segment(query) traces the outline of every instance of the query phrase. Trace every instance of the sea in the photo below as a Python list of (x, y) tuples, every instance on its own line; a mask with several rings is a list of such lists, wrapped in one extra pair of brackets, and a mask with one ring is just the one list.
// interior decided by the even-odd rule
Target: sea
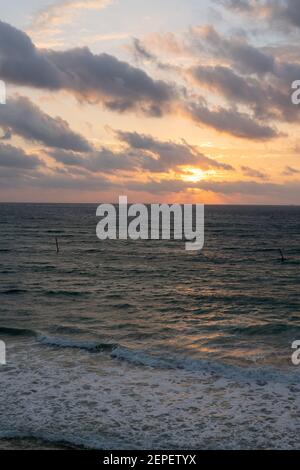
[[(182, 240), (112, 240), (100, 241), (96, 235), (96, 204), (4, 204), (0, 206), (0, 340), (6, 344), (6, 365), (0, 365), (0, 447), (38, 448), (42, 446), (53, 448), (121, 449), (297, 449), (300, 443), (300, 367), (292, 363), (292, 343), (300, 339), (300, 206), (205, 206), (205, 246), (201, 252), (187, 252)], [(59, 254), (56, 249), (56, 236), (59, 244)]]

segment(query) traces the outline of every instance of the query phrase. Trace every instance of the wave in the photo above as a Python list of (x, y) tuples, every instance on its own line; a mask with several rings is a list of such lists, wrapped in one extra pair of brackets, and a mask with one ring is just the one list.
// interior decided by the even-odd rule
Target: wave
[(51, 330), (51, 334), (53, 332), (56, 334), (68, 334), (75, 335), (84, 334), (85, 330), (82, 328), (75, 326), (57, 325), (59, 326), (53, 326), (48, 329)]
[(11, 336), (20, 336), (35, 337), (39, 334), (35, 331), (30, 329), (17, 328), (9, 327), (2, 326), (4, 327), (0, 327), (0, 334)]
[(40, 433), (32, 432), (34, 433), (14, 432), (0, 432), (0, 450), (1, 448), (1, 442), (5, 441), (9, 445), (5, 447), (13, 448), (17, 445), (19, 449), (25, 448), (26, 449), (50, 448), (70, 450), (90, 450), (94, 449), (99, 450), (103, 449), (101, 448), (95, 439), (83, 439), (61, 435), (56, 434), (52, 435), (48, 435), (47, 433)]
[(153, 355), (141, 350), (134, 350), (119, 346), (111, 352), (111, 357), (131, 363), (131, 364), (163, 369), (184, 370), (190, 372), (214, 375), (218, 377), (238, 381), (256, 381), (258, 385), (262, 386), (269, 382), (286, 383), (290, 383), (297, 384), (299, 380), (299, 374), (295, 372), (282, 370), (270, 367), (240, 367), (235, 365), (218, 362), (214, 362), (202, 359), (194, 359), (177, 356), (162, 357)]
[(177, 355), (159, 356), (147, 351), (139, 349), (132, 349), (118, 344), (110, 343), (86, 341), (80, 341), (64, 338), (42, 336), (37, 339), (42, 344), (53, 347), (79, 349), (93, 353), (104, 353), (109, 354), (111, 358), (120, 361), (124, 361), (130, 364), (137, 366), (149, 367), (155, 369), (163, 369), (180, 370), (193, 373), (198, 373), (206, 375), (213, 375), (217, 378), (223, 378), (239, 382), (244, 381), (256, 381), (258, 385), (264, 386), (268, 382), (286, 383), (297, 384), (299, 380), (299, 374), (295, 372), (286, 370), (282, 370), (270, 367), (240, 367), (236, 365), (228, 364), (220, 362), (214, 362), (202, 359), (193, 359)]
[(299, 375), (296, 371), (290, 370), (277, 369), (273, 367), (242, 367), (226, 363), (209, 361), (204, 359), (194, 359), (174, 354), (158, 355), (151, 351), (129, 348), (116, 343), (100, 341), (91, 341), (79, 340), (66, 337), (52, 336), (31, 329), (17, 328), (2, 326), (0, 329), (0, 335), (7, 335), (17, 337), (35, 337), (39, 344), (51, 347), (83, 350), (90, 353), (101, 353), (109, 355), (113, 360), (124, 361), (135, 366), (149, 367), (155, 369), (165, 369), (178, 370), (207, 375), (213, 375), (217, 378), (223, 378), (233, 380), (238, 382), (243, 381), (256, 381), (260, 386), (270, 382), (297, 384), (299, 380)]
[(23, 289), (11, 288), (13, 289), (9, 289), (2, 291), (0, 291), (0, 295), (15, 295), (26, 293), (27, 291)]
[[(38, 290), (40, 289), (33, 290), (29, 290), (16, 288), (6, 289), (7, 290), (0, 291), (0, 295), (19, 295), (29, 293), (33, 293), (49, 297), (87, 297), (90, 293), (86, 291), (62, 290)], [(43, 270), (55, 269), (57, 268), (46, 266), (48, 267), (42, 267), (34, 268), (33, 271), (36, 272)]]
[(296, 325), (292, 325), (287, 323), (286, 324), (280, 323), (266, 323), (259, 325), (254, 325), (242, 327), (235, 327), (231, 330), (233, 334), (248, 335), (250, 336), (255, 335), (277, 335), (288, 332), (297, 334), (300, 330), (300, 327)]
[(52, 296), (79, 297), (83, 297), (88, 295), (88, 292), (77, 291), (61, 290), (47, 290), (42, 293), (46, 296), (52, 297)]
[(82, 341), (75, 340), (67, 338), (56, 337), (44, 336), (40, 335), (38, 338), (39, 343), (49, 346), (64, 348), (79, 349), (91, 352), (98, 352), (107, 351), (109, 352), (118, 346), (115, 344), (102, 342)]

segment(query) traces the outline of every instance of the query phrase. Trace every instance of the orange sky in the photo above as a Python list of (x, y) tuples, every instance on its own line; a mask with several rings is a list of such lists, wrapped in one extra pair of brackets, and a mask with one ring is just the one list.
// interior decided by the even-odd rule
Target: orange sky
[[(131, 202), (174, 202), (274, 204), (300, 204), (300, 176), (298, 127), (300, 108), (291, 102), (292, 82), (300, 78), (299, 43), (300, 26), (283, 11), (270, 8), (265, 10), (245, 0), (248, 8), (237, 9), (230, 0), (197, 2), (176, 0), (143, 5), (134, 0), (128, 2), (92, 0), (88, 1), (25, 2), (15, 16), (12, 1), (0, 26), (0, 78), (6, 83), (7, 103), (0, 105), (0, 125), (2, 129), (0, 145), (0, 201), (81, 202), (117, 201), (119, 194), (127, 194)], [(257, 18), (254, 31), (253, 18)]]

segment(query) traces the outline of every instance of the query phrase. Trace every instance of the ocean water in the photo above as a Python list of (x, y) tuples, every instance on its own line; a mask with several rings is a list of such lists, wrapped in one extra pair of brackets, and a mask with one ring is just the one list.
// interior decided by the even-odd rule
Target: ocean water
[[(300, 368), (291, 363), (292, 342), (300, 339), (300, 207), (206, 206), (206, 243), (202, 252), (186, 252), (182, 241), (99, 241), (96, 236), (96, 205), (54, 205), (0, 204), (0, 337), (7, 345), (7, 366), (0, 366), (0, 439), (41, 439), (46, 442), (105, 449), (204, 449), (299, 448), (300, 398)], [(283, 249), (287, 261), (282, 263), (278, 248)], [(56, 253), (55, 236), (59, 237), (60, 253)]]

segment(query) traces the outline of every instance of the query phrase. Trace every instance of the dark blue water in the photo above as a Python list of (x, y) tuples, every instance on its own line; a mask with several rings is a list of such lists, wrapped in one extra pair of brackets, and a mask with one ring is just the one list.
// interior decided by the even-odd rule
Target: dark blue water
[[(29, 205), (1, 204), (0, 211), (0, 338), (7, 343), (7, 366), (1, 367), (0, 436), (32, 436), (101, 448), (170, 448), (174, 447), (201, 448), (295, 448), (300, 444), (296, 426), (299, 421), (299, 369), (291, 363), (292, 342), (300, 338), (300, 207), (248, 207), (218, 206), (206, 207), (205, 248), (199, 253), (184, 251), (184, 241), (99, 241), (96, 236), (96, 205)], [(60, 254), (56, 253), (55, 236), (59, 238)], [(286, 261), (282, 264), (279, 248), (283, 249)]]

